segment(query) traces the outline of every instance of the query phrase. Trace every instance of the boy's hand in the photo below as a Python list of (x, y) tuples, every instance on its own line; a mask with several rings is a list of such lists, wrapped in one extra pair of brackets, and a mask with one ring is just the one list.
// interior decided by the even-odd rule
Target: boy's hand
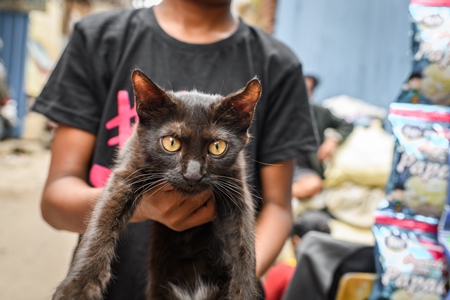
[(337, 147), (338, 147), (339, 143), (337, 140), (331, 138), (327, 138), (322, 144), (319, 148), (317, 153), (317, 157), (320, 163), (324, 163), (323, 162), (332, 158), (334, 154)]
[(211, 191), (207, 190), (193, 197), (186, 196), (177, 191), (173, 187), (169, 186), (162, 189), (155, 188), (144, 194), (140, 203), (130, 221), (135, 222), (144, 221), (150, 219), (159, 222), (176, 231), (183, 231), (188, 229), (208, 222), (213, 220), (215, 215), (215, 208), (213, 195)]

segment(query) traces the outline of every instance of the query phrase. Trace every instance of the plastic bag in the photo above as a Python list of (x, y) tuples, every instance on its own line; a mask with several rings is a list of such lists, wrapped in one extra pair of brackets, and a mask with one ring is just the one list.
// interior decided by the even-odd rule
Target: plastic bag
[(450, 6), (450, 1), (446, 0), (412, 0), (409, 9), (412, 20), (413, 32), (412, 39), (413, 65), (411, 74), (396, 101), (404, 103), (416, 103), (429, 104), (450, 105)]
[(324, 186), (328, 188), (337, 187), (347, 181), (357, 184), (369, 187), (378, 187), (384, 189), (389, 176), (390, 168), (392, 161), (392, 155), (394, 143), (392, 137), (382, 129), (380, 121), (375, 120), (370, 127), (355, 127), (353, 131), (343, 143), (338, 148), (330, 163), (325, 170), (325, 175)]
[(378, 277), (374, 285), (369, 299), (416, 300), (443, 300), (447, 293), (446, 289), (447, 277), (447, 261), (445, 257), (443, 247), (438, 243), (436, 234), (439, 219), (435, 217), (426, 217), (418, 215), (409, 215), (404, 213), (394, 212), (388, 208), (386, 203), (383, 209), (377, 212), (373, 229), (375, 240), (375, 264)]
[(389, 117), (395, 140), (392, 170), (386, 188), (387, 198), (396, 206), (403, 206), (409, 208), (411, 212), (426, 215), (440, 216), (446, 202), (449, 170), (448, 159), (450, 119), (450, 108), (431, 105), (421, 105), (392, 103)]

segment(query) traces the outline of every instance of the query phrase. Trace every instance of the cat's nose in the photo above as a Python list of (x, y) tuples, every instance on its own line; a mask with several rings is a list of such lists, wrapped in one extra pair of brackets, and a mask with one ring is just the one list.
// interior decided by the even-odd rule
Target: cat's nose
[(191, 185), (197, 183), (201, 180), (203, 176), (199, 174), (184, 174), (183, 176), (187, 182), (191, 184)]
[(201, 166), (199, 162), (194, 160), (190, 160), (188, 164), (186, 170), (183, 175), (186, 181), (187, 181), (191, 184), (197, 183), (201, 180), (203, 176), (201, 172)]

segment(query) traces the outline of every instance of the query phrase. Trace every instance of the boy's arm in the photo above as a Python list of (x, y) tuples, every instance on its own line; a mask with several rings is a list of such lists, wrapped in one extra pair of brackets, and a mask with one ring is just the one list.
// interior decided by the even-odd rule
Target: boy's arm
[(50, 225), (57, 229), (66, 230), (81, 233), (86, 229), (87, 221), (90, 215), (91, 210), (101, 192), (101, 189), (92, 188), (86, 183), (89, 164), (93, 151), (96, 139), (94, 135), (85, 131), (64, 125), (59, 125), (56, 129), (52, 146), (52, 154), (50, 167), (41, 202), (41, 209), (43, 217)]
[(256, 224), (256, 269), (257, 277), (260, 278), (272, 264), (281, 250), (291, 230), (293, 224), (293, 220), (291, 204), (291, 188), (294, 160), (286, 160), (262, 168), (261, 173), (263, 202), (263, 206)]

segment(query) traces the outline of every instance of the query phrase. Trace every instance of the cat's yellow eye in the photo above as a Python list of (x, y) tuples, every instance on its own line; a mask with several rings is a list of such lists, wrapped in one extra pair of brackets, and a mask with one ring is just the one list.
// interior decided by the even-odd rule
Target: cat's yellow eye
[(208, 149), (209, 153), (215, 156), (219, 156), (223, 154), (227, 148), (227, 144), (225, 141), (221, 140), (216, 140), (218, 141), (215, 141), (210, 144)]
[(171, 136), (166, 136), (162, 138), (161, 143), (165, 150), (169, 151), (170, 152), (175, 152), (181, 149), (181, 144), (179, 140)]

